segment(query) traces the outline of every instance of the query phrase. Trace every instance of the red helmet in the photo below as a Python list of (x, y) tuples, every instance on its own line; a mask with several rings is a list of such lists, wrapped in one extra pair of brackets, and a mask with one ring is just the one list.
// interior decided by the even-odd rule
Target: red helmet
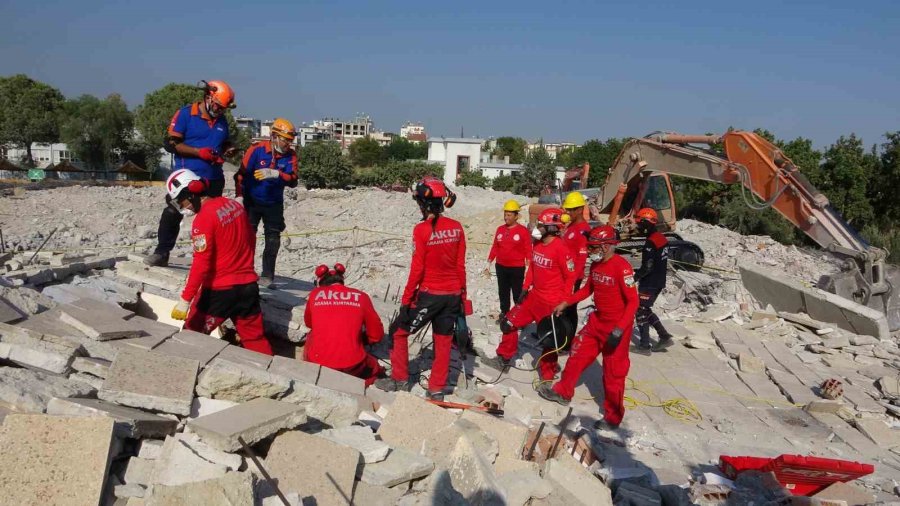
[(344, 266), (340, 263), (336, 263), (331, 269), (327, 265), (323, 264), (318, 266), (315, 270), (315, 275), (318, 281), (320, 281), (327, 276), (337, 276), (335, 275), (343, 276), (346, 270)]
[(424, 178), (419, 182), (415, 186), (413, 198), (423, 204), (432, 212), (442, 212), (444, 207), (449, 208), (455, 204), (456, 196), (453, 192), (449, 190), (441, 179), (435, 177), (429, 176)]
[(614, 245), (619, 243), (619, 240), (616, 231), (612, 226), (606, 225), (593, 227), (587, 235), (587, 246), (598, 246), (606, 244)]
[(561, 208), (550, 208), (543, 211), (539, 216), (537, 221), (538, 225), (545, 226), (554, 226), (561, 228), (569, 222), (569, 216)]
[(654, 209), (650, 208), (642, 208), (634, 215), (637, 222), (646, 221), (655, 226), (658, 222), (658, 217), (657, 213)]

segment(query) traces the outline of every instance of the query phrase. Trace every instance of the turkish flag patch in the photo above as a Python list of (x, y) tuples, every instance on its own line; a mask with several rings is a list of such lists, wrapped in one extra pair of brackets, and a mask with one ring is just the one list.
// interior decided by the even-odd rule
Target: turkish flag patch
[(205, 234), (200, 234), (192, 237), (192, 242), (195, 253), (200, 253), (204, 252), (207, 248), (207, 242)]

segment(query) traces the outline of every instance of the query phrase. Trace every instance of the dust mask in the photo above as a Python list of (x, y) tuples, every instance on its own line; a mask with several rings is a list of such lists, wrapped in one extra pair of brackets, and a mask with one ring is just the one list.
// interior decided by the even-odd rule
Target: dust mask
[(602, 260), (603, 256), (601, 253), (591, 253), (588, 258), (592, 262), (598, 262)]
[(194, 211), (190, 209), (183, 208), (179, 210), (182, 215), (187, 217), (194, 216), (195, 212)]
[(536, 227), (532, 230), (531, 235), (534, 240), (541, 240), (543, 236), (537, 227)]

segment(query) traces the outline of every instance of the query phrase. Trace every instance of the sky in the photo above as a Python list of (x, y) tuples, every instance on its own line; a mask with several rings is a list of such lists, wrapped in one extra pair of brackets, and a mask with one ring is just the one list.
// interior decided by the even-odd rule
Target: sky
[(370, 115), (380, 130), (397, 132), (406, 121), (424, 122), (429, 135), (495, 137), (509, 135), (554, 142), (643, 135), (659, 130), (692, 133), (722, 132), (731, 126), (742, 129), (766, 128), (785, 140), (805, 136), (821, 148), (853, 132), (869, 144), (884, 142), (884, 132), (900, 130), (900, 3), (895, 0), (707, 2), (642, 1), (638, 2), (538, 2), (270, 1), (175, 2), (0, 0), (0, 75), (24, 74), (57, 87), (67, 96), (121, 94), (131, 108), (141, 104), (146, 94), (171, 82), (193, 83), (201, 79), (224, 79), (236, 89), (237, 114), (266, 119), (283, 116), (298, 124), (326, 117), (351, 118), (360, 112)]

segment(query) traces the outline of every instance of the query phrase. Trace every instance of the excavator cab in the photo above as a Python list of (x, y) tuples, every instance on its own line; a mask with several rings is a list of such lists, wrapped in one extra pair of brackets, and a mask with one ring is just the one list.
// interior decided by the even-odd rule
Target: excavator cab
[(659, 218), (658, 230), (664, 233), (674, 231), (676, 226), (676, 211), (673, 187), (668, 174), (660, 172), (645, 172), (639, 177), (632, 179), (627, 186), (617, 217), (613, 222), (617, 223), (623, 238), (627, 238), (637, 232), (633, 217), (640, 209), (647, 207), (656, 210)]

